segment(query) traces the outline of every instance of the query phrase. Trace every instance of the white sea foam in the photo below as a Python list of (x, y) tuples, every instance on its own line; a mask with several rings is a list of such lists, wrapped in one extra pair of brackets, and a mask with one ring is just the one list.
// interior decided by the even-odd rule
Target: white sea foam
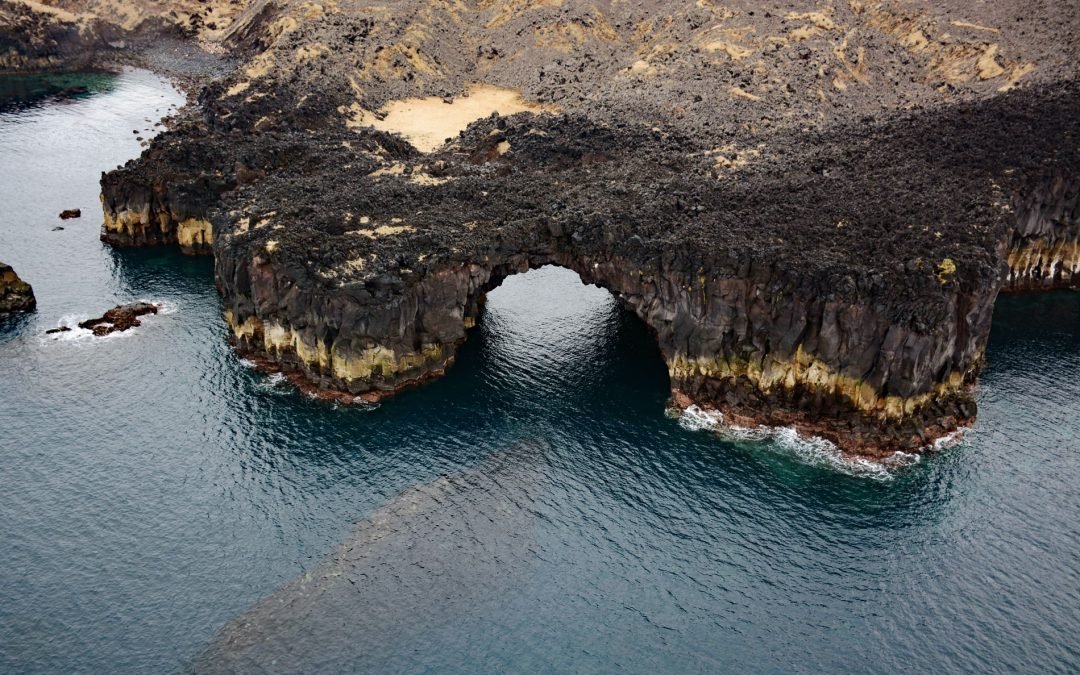
[(378, 402), (370, 402), (359, 396), (353, 398), (352, 402), (356, 408), (367, 411), (372, 411), (378, 409), (382, 404)]
[[(156, 305), (158, 308), (158, 315), (171, 315), (179, 312), (179, 303), (169, 300), (145, 299), (141, 299), (137, 302), (143, 302)], [(146, 315), (150, 317), (154, 315)]]
[(710, 431), (731, 442), (760, 444), (762, 448), (794, 457), (808, 464), (827, 467), (849, 475), (881, 480), (893, 480), (894, 470), (918, 463), (921, 458), (916, 454), (898, 452), (881, 461), (845, 456), (835, 444), (825, 438), (802, 435), (793, 427), (772, 427), (763, 425), (751, 428), (725, 424), (723, 415), (719, 412), (703, 410), (695, 404), (680, 412), (675, 412), (681, 426), (692, 431)]
[[(72, 313), (61, 316), (56, 327), (66, 327), (71, 330), (43, 335), (47, 340), (64, 342), (79, 341), (95, 338), (97, 341), (119, 339), (129, 337), (140, 330), (136, 328), (126, 331), (119, 331), (103, 336), (94, 336), (93, 330), (81, 328), (77, 324), (95, 317), (87, 313)], [(171, 301), (163, 301), (152, 299), (141, 299), (137, 301), (153, 304), (158, 307), (158, 315), (168, 315), (177, 313), (180, 305)], [(148, 314), (138, 318), (145, 325), (147, 321), (152, 322), (155, 316), (154, 314)]]
[(256, 363), (250, 360), (241, 357), (238, 361), (241, 366), (245, 368), (251, 369), (255, 369), (258, 367)]
[(723, 427), (723, 415), (716, 411), (711, 411), (705, 410), (696, 405), (692, 405), (681, 411), (670, 409), (668, 411), (671, 416), (677, 418), (680, 425), (689, 430), (694, 431), (717, 430)]
[(929, 446), (925, 449), (930, 449), (936, 451), (940, 451), (954, 446), (960, 443), (963, 439), (967, 431), (967, 428), (960, 428), (936, 440)]
[(284, 395), (292, 392), (291, 388), (284, 386), (287, 382), (287, 378), (282, 372), (269, 373), (265, 378), (260, 378), (256, 381), (255, 386), (258, 390), (269, 394), (280, 395)]
[(80, 322), (87, 320), (92, 317), (85, 314), (68, 314), (61, 317), (57, 324), (56, 328), (66, 327), (71, 330), (63, 332), (43, 335), (46, 340), (67, 342), (78, 340), (89, 337), (93, 337), (92, 331), (77, 327)]

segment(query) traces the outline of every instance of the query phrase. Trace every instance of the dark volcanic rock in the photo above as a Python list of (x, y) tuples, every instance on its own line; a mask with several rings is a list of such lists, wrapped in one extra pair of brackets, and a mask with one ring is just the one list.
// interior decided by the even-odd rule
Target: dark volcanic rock
[(31, 286), (18, 277), (13, 268), (0, 262), (0, 315), (18, 311), (32, 311), (36, 306), (36, 300)]
[(377, 398), (444, 371), (479, 314), (484, 294), (509, 274), (552, 262), (576, 270), (585, 281), (609, 288), (653, 330), (670, 373), (674, 405), (716, 408), (738, 424), (791, 424), (866, 455), (918, 449), (976, 415), (970, 387), (981, 365), (995, 297), (1002, 287), (1080, 286), (1077, 234), (1077, 63), (1061, 46), (1076, 43), (1070, 12), (1028, 3), (937, 3), (915, 11), (899, 3), (786, 3), (766, 13), (755, 3), (463, 3), (406, 2), (386, 12), (349, 0), (313, 13), (307, 4), (282, 0), (246, 12), (237, 44), (251, 51), (245, 66), (201, 92), (198, 108), (153, 142), (140, 159), (102, 177), (105, 240), (120, 245), (176, 243), (188, 252), (212, 252), (237, 348), (311, 386), (340, 398)]
[(65, 220), (69, 219), (80, 218), (82, 214), (80, 209), (69, 209), (62, 211), (59, 215), (60, 218)]
[(91, 17), (80, 17), (68, 12), (41, 6), (34, 6), (15, 0), (0, 0), (0, 72), (37, 72), (68, 69), (75, 70), (89, 67), (94, 59), (109, 48), (108, 42), (119, 30)]
[(122, 332), (141, 325), (138, 317), (148, 314), (157, 314), (159, 310), (158, 306), (153, 304), (140, 302), (121, 305), (107, 311), (100, 317), (84, 321), (77, 324), (80, 328), (92, 330), (95, 336), (104, 336), (116, 332)]
[[(221, 42), (244, 27), (244, 22), (232, 25), (248, 4), (267, 4), (266, 0), (251, 3), (247, 0), (0, 0), (0, 73), (70, 72), (132, 63), (155, 66), (178, 75), (189, 73), (191, 63), (197, 63), (196, 73), (220, 58), (181, 43), (183, 39), (205, 46)], [(179, 52), (188, 63), (175, 69), (169, 60)], [(73, 87), (56, 94), (71, 95), (87, 92), (83, 87)], [(233, 40), (229, 47), (236, 47), (240, 40)]]
[[(1006, 290), (1041, 290), (1057, 288), (1069, 288), (1080, 289), (1080, 185), (1075, 172), (1059, 170), (1040, 175), (1031, 188), (1020, 193), (1015, 200), (1016, 224), (1008, 251), (1009, 272)], [(1073, 153), (1077, 149), (1074, 140)]]

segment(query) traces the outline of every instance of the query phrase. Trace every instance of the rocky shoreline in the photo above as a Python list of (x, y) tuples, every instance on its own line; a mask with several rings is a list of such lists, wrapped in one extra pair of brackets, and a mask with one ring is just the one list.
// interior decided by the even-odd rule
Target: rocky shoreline
[[(923, 449), (975, 419), (975, 384), (998, 291), (1080, 288), (1076, 63), (1052, 47), (1076, 42), (1067, 16), (1013, 2), (975, 9), (956, 1), (915, 14), (896, 3), (794, 3), (777, 13), (691, 2), (631, 8), (588, 2), (441, 5), (422, 1), (382, 10), (356, 2), (306, 3), (278, 0), (247, 3), (214, 44), (242, 57), (235, 71), (202, 87), (197, 102), (137, 160), (102, 176), (103, 240), (119, 246), (175, 244), (188, 253), (213, 253), (230, 331), (238, 350), (318, 396), (370, 402), (443, 373), (481, 312), (484, 295), (510, 274), (552, 263), (575, 270), (584, 281), (608, 288), (653, 331), (671, 378), (673, 406), (716, 410), (738, 425), (785, 425), (828, 438), (849, 454), (877, 457)], [(1016, 16), (1034, 23), (1028, 32), (1010, 28)]]

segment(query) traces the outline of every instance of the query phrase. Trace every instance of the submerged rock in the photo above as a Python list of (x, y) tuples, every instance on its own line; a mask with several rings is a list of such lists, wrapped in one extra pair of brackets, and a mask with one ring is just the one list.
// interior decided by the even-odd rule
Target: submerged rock
[(474, 615), (480, 608), (498, 606), (531, 568), (529, 561), (543, 545), (535, 537), (542, 518), (535, 506), (550, 488), (544, 461), (548, 445), (543, 441), (524, 441), (494, 455), (470, 471), (444, 476), (409, 489), (356, 524), (342, 543), (325, 559), (226, 624), (191, 669), (200, 673), (277, 672), (378, 672), (403, 653), (404, 646), (430, 631)]
[[(160, 308), (155, 304), (139, 302), (121, 305), (107, 311), (100, 317), (84, 321), (77, 324), (80, 328), (92, 330), (93, 334), (97, 336), (103, 336), (117, 332), (122, 332), (141, 325), (138, 317), (148, 314), (157, 314)], [(60, 328), (48, 332), (61, 332)]]
[(36, 300), (31, 286), (19, 278), (11, 266), (0, 263), (0, 315), (18, 311), (32, 311), (36, 306)]

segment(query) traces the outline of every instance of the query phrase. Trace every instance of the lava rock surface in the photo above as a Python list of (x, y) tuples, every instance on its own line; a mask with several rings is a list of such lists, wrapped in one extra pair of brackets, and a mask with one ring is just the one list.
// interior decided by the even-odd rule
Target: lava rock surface
[(11, 266), (0, 262), (0, 315), (8, 314), (13, 312), (30, 311), (36, 308), (36, 300), (31, 286), (20, 278)]
[(119, 245), (176, 244), (189, 253), (212, 253), (236, 347), (306, 387), (341, 400), (373, 400), (443, 372), (479, 315), (484, 294), (508, 275), (544, 264), (561, 264), (611, 291), (652, 329), (670, 372), (674, 406), (714, 408), (736, 424), (783, 424), (828, 437), (848, 452), (875, 456), (922, 449), (975, 417), (971, 385), (981, 366), (995, 296), (1000, 291), (1079, 286), (1076, 14), (1054, 3), (1008, 1), (983, 4), (789, 0), (767, 8), (749, 0), (621, 3), (586, 0), (492, 2), (256, 0), (235, 13), (216, 43), (238, 57), (239, 67), (202, 88), (195, 103), (136, 160), (103, 176), (104, 240)]

